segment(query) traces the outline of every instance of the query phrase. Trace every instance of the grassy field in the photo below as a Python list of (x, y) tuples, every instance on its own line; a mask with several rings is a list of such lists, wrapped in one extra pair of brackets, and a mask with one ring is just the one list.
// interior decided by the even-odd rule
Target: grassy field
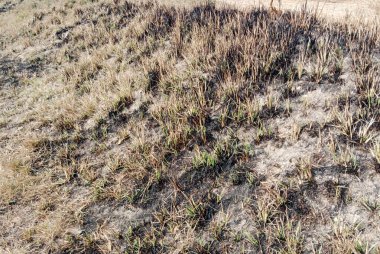
[(0, 253), (325, 253), (380, 253), (380, 32), (377, 23), (330, 21), (305, 10), (273, 10), (257, 7), (240, 9), (207, 3), (166, 4), (118, 0), (97, 0), (33, 1), (11, 0), (0, 3)]

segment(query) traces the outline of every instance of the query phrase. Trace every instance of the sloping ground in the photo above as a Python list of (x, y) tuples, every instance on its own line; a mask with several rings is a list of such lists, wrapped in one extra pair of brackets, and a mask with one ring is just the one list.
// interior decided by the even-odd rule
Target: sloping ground
[(120, 1), (66, 1), (54, 6), (52, 0), (34, 3), (27, 1), (1, 1), (0, 110), (0, 253), (352, 253), (378, 253), (380, 241), (380, 120), (379, 116), (380, 98), (379, 39), (378, 27), (331, 23), (304, 12), (269, 12), (265, 9), (241, 10), (204, 5), (185, 9)]
[[(376, 0), (363, 0), (359, 1), (355, 0), (333, 0), (335, 1), (327, 0), (273, 0), (273, 7), (283, 10), (299, 10), (305, 7), (313, 12), (316, 11), (319, 15), (332, 20), (338, 21), (344, 19), (351, 20), (355, 22), (364, 20), (369, 21), (377, 20), (380, 16), (380, 2)], [(260, 6), (269, 7), (271, 0), (220, 0), (216, 1), (223, 4), (227, 3), (238, 8), (245, 8), (255, 6)]]

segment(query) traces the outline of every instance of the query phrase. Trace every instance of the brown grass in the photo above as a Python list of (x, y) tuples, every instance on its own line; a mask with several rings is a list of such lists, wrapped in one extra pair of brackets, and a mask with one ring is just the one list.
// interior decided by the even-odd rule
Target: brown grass
[[(366, 26), (341, 22), (331, 23), (306, 10), (275, 12), (262, 8), (247, 10), (217, 7), (214, 3), (196, 4), (187, 8), (156, 3), (102, 0), (98, 1), (70, 1), (54, 7), (39, 7), (19, 23), (20, 31), (6, 31), (1, 39), (3, 51), (0, 56), (1, 101), (0, 142), (0, 252), (21, 253), (369, 253), (377, 253), (380, 233), (376, 225), (379, 218), (378, 182), (380, 169), (379, 138), (380, 77), (378, 55), (380, 38), (377, 25)], [(6, 15), (12, 16), (13, 11), (27, 7), (26, 3), (14, 1), (16, 10), (7, 10)]]

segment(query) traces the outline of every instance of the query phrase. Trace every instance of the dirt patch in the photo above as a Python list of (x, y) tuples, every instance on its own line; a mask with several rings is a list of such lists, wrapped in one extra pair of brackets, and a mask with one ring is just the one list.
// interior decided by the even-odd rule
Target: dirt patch
[[(350, 0), (323, 1), (315, 0), (311, 0), (307, 1), (303, 0), (273, 0), (273, 6), (278, 9), (289, 10), (298, 10), (302, 8), (306, 5), (307, 8), (318, 13), (318, 15), (334, 20), (346, 19), (355, 21), (359, 20), (364, 21), (364, 20), (371, 21), (378, 19), (380, 12), (380, 4), (375, 0), (366, 0), (362, 1)], [(217, 2), (230, 4), (239, 8), (245, 8), (253, 6), (260, 6), (269, 7), (270, 0), (244, 0), (240, 1), (230, 0), (221, 0)]]

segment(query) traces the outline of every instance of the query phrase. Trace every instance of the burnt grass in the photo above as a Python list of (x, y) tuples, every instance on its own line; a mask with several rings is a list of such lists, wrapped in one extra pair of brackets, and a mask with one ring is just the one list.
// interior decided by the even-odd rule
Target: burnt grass
[[(83, 212), (83, 218), (79, 224), (81, 234), (59, 233), (50, 243), (36, 242), (33, 250), (47, 250), (52, 253), (171, 253), (175, 250), (184, 253), (307, 253), (311, 250), (306, 237), (314, 234), (313, 227), (320, 225), (319, 216), (328, 217), (350, 204), (350, 183), (374, 170), (379, 173), (379, 165), (375, 159), (368, 160), (362, 153), (368, 154), (380, 131), (379, 114), (380, 98), (378, 56), (380, 48), (377, 30), (358, 28), (342, 23), (331, 24), (306, 10), (277, 13), (264, 9), (245, 11), (217, 7), (211, 3), (184, 9), (152, 3), (97, 1), (86, 7), (66, 5), (63, 12), (53, 9), (33, 19), (32, 26), (43, 24), (49, 29), (49, 16), (73, 11), (76, 19), (73, 24), (56, 29), (52, 52), (64, 52), (65, 60), (55, 60), (54, 56), (25, 63), (5, 58), (0, 59), (0, 81), (11, 86), (22, 86), (19, 73), (40, 74), (46, 68), (62, 64), (78, 66), (79, 71), (63, 71), (63, 85), (79, 96), (96, 95), (95, 84), (107, 70), (101, 62), (112, 58), (111, 54), (105, 56), (89, 70), (81, 67), (81, 54), (88, 52), (95, 55), (98, 49), (109, 45), (122, 50), (114, 66), (117, 74), (124, 66), (141, 75), (126, 82), (113, 81), (103, 84), (112, 91), (115, 83), (120, 90), (130, 84), (132, 92), (120, 95), (100, 118), (95, 120), (88, 115), (66, 120), (60, 116), (41, 125), (48, 133), (45, 137), (29, 143), (29, 175), (36, 176), (52, 171), (55, 178), (67, 180), (60, 186), (74, 191), (78, 188), (88, 190), (91, 196)], [(335, 114), (335, 119), (322, 123), (312, 119), (291, 136), (284, 138), (276, 121), (290, 122), (300, 108), (288, 109), (287, 102), (296, 103), (302, 109), (301, 97), (324, 87), (337, 89), (350, 84), (342, 76), (345, 72), (353, 74), (354, 91), (348, 97), (335, 100), (337, 112), (326, 105), (325, 114)], [(282, 169), (285, 173), (271, 173), (272, 164), (265, 161), (267, 147), (290, 149), (293, 143), (309, 142), (308, 146), (316, 147), (319, 139), (322, 143), (319, 152), (322, 159), (310, 162), (308, 180), (291, 166)], [(335, 236), (332, 230), (327, 233), (330, 238), (314, 235), (314, 240), (324, 253), (340, 253), (339, 244), (342, 236)], [(102, 27), (103, 34), (94, 31), (89, 42), (79, 31), (87, 26)], [(317, 210), (322, 199), (338, 206), (332, 209)], [(107, 223), (115, 226), (110, 236), (103, 237), (101, 231)], [(97, 162), (87, 172), (81, 168), (82, 162)], [(139, 210), (145, 219), (123, 216)], [(352, 62), (343, 68), (343, 59), (360, 59)], [(30, 33), (35, 40), (43, 38), (43, 33)], [(330, 175), (346, 179), (342, 182), (329, 179)], [(249, 224), (245, 232), (239, 223), (244, 220)], [(344, 153), (346, 147), (358, 155), (359, 160), (350, 153)], [(251, 138), (237, 137), (241, 132), (248, 133)], [(365, 136), (360, 132), (372, 121)], [(5, 3), (0, 12), (14, 7)], [(116, 141), (124, 128), (128, 134)], [(135, 42), (137, 46), (126, 45), (125, 39)], [(97, 122), (89, 128), (86, 124), (91, 120)], [(352, 119), (344, 116), (348, 111), (352, 112)], [(337, 245), (329, 244), (330, 239), (336, 241)], [(61, 168), (67, 169), (63, 175)]]

